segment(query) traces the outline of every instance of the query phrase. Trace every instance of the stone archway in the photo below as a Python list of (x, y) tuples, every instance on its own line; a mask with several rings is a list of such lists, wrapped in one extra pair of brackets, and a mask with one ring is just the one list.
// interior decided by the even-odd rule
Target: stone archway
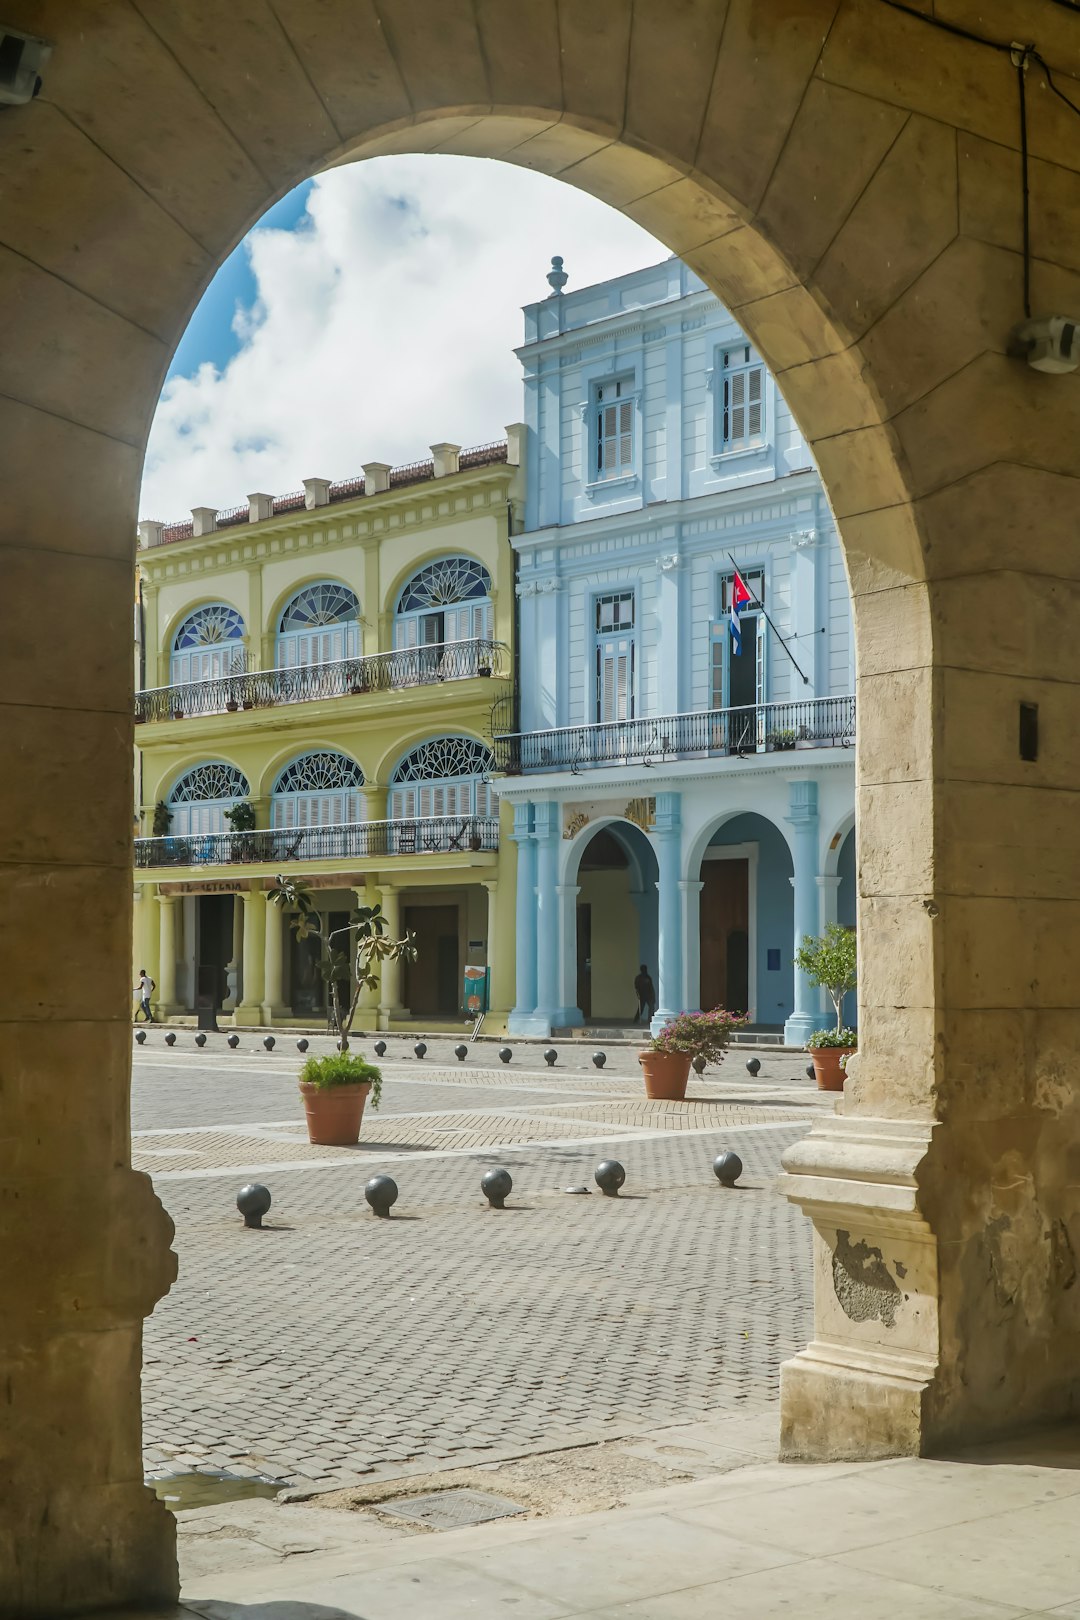
[[(142, 447), (170, 352), (212, 271), (269, 203), (318, 167), (378, 152), (447, 149), (544, 168), (624, 209), (684, 258), (729, 303), (776, 373), (820, 464), (845, 546), (858, 641), (862, 1053), (844, 1117), (792, 1155), (790, 1189), (815, 1216), (819, 1279), (818, 1340), (785, 1377), (785, 1448), (795, 1456), (916, 1450), (1075, 1402), (1080, 1290), (1069, 1292), (1080, 1235), (1075, 1173), (1080, 827), (1070, 809), (1076, 786), (1075, 553), (1080, 379), (1039, 377), (1004, 352), (1023, 299), (1015, 74), (1003, 55), (878, 0), (533, 0), (258, 1), (239, 10), (160, 0), (135, 8), (84, 0), (12, 0), (5, 18), (55, 42), (39, 101), (2, 112), (0, 471), (5, 495), (2, 684), (8, 753), (2, 843), (9, 881), (3, 1077), (8, 1128), (3, 1251), (18, 1270), (6, 1289), (5, 1371), (17, 1451), (5, 1483), (3, 1607), (27, 1616), (172, 1593), (171, 1523), (140, 1487), (137, 1388), (141, 1320), (172, 1277), (168, 1222), (128, 1158), (132, 538)], [(1080, 308), (1076, 123), (1031, 66), (1033, 289), (1040, 307)], [(850, 1318), (828, 1281), (838, 1225), (877, 1262), (907, 1264), (905, 1303), (892, 1321)], [(1046, 0), (1028, 0), (1024, 26), (1064, 80), (1075, 59), (1077, 21)], [(1040, 704), (1043, 750), (1035, 763), (1018, 756), (1018, 702)], [(49, 603), (53, 641), (37, 636), (40, 604)]]

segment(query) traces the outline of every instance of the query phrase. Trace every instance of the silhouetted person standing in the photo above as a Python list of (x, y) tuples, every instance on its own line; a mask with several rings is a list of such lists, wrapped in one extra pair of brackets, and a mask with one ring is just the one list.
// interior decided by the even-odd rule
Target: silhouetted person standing
[(656, 1004), (656, 990), (647, 966), (643, 962), (634, 981), (634, 987), (638, 1002), (635, 1022), (649, 1024), (654, 1016)]

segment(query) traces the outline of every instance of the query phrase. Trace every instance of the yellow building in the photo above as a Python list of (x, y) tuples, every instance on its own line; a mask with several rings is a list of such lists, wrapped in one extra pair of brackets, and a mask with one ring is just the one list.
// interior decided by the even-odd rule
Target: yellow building
[(315, 941), (298, 941), (269, 894), (279, 871), (307, 882), (333, 927), (345, 927), (352, 907), (380, 902), (392, 933), (416, 932), (417, 962), (385, 965), (380, 991), (362, 994), (357, 1027), (458, 1026), (467, 1015), (463, 989), (466, 967), (489, 968), (489, 1029), (501, 1028), (513, 1000), (515, 859), (491, 781), (493, 720), (505, 728), (512, 703), (513, 580), (509, 533), (521, 512), (520, 427), (500, 442), (464, 452), (452, 444), (434, 445), (431, 459), (401, 468), (367, 463), (362, 480), (307, 479), (302, 493), (276, 498), (260, 493), (227, 513), (196, 507), (188, 524), (140, 524), (137, 726), (134, 966), (155, 978), (157, 1010), (168, 1017), (215, 1005), (236, 1024), (319, 1023), (325, 1017), (326, 983)]

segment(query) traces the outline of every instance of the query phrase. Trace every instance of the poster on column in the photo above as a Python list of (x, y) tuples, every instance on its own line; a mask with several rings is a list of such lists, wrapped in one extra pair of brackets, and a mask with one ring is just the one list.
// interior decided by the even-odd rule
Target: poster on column
[(488, 1010), (489, 999), (488, 966), (466, 966), (464, 970), (463, 997), (464, 1010), (470, 1017), (477, 1018)]

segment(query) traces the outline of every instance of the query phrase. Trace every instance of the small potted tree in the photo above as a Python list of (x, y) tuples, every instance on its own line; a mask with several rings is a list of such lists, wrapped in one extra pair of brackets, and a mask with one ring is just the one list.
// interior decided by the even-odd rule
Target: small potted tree
[(732, 1013), (719, 1008), (706, 1012), (683, 1012), (670, 1021), (637, 1056), (643, 1071), (646, 1094), (651, 1099), (680, 1100), (684, 1098), (693, 1060), (697, 1057), (704, 1058), (704, 1065), (722, 1063), (734, 1030), (747, 1024), (747, 1015)]
[[(254, 807), (249, 800), (241, 800), (224, 811), (224, 818), (234, 834), (245, 834), (254, 830), (256, 825), (256, 813)], [(249, 852), (249, 841), (241, 837), (232, 842), (230, 856), (233, 861), (242, 861)]]
[(390, 939), (380, 906), (359, 908), (346, 927), (327, 931), (308, 888), (279, 874), (270, 898), (290, 913), (290, 921), (298, 939), (316, 938), (332, 961), (335, 954), (334, 941), (355, 931), (354, 984), (350, 994), (349, 980), (336, 969), (327, 977), (335, 1022), (340, 1034), (338, 1052), (325, 1057), (308, 1057), (299, 1074), (299, 1087), (304, 1104), (310, 1143), (318, 1145), (352, 1146), (358, 1142), (364, 1108), (369, 1096), (377, 1109), (381, 1094), (381, 1070), (350, 1053), (350, 1035), (362, 989), (377, 989), (382, 961), (417, 959), (413, 933), (399, 940)]
[(794, 958), (795, 966), (807, 976), (813, 986), (827, 990), (835, 1010), (835, 1028), (813, 1031), (808, 1041), (818, 1087), (823, 1090), (843, 1091), (846, 1060), (857, 1047), (857, 1031), (843, 1025), (843, 998), (857, 987), (857, 950), (855, 930), (831, 922), (821, 936), (804, 936), (802, 945)]
[(173, 819), (173, 814), (164, 800), (159, 800), (154, 808), (152, 820), (152, 837), (157, 838), (163, 838), (169, 836), (170, 829)]

